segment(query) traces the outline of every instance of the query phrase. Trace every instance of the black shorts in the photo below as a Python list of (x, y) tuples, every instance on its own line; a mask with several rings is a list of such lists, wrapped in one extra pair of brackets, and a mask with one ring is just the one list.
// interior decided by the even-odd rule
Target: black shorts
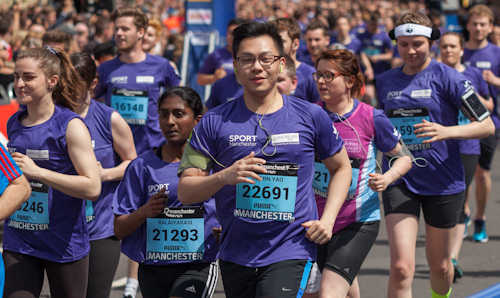
[(374, 243), (377, 237), (379, 229), (380, 221), (372, 221), (374, 222), (354, 223), (335, 233), (330, 241), (326, 244), (318, 246), (318, 255), (317, 262), (321, 271), (326, 268), (335, 272), (342, 276), (350, 285), (358, 273), (366, 257)]
[(486, 170), (490, 170), (497, 144), (497, 137), (494, 135), (492, 135), (487, 137), (480, 140), (480, 148), (479, 165), (482, 169)]
[(404, 184), (400, 184), (390, 187), (382, 193), (385, 216), (392, 213), (399, 213), (415, 215), (418, 218), (420, 214), (420, 208), (422, 208), (426, 224), (438, 228), (451, 228), (455, 226), (459, 217), (459, 214), (463, 207), (465, 196), (463, 192), (457, 194), (447, 195), (425, 196), (410, 192)]
[(34, 298), (40, 296), (44, 281), (44, 271), (47, 275), (50, 288), (50, 296), (54, 298), (80, 298), (85, 297), (87, 288), (89, 261), (89, 257), (86, 256), (79, 260), (66, 263), (57, 263), (32, 256), (6, 250), (2, 253), (5, 265), (5, 286), (4, 297), (8, 298), (13, 297)]
[(479, 155), (463, 154), (461, 154), (461, 159), (463, 164), (465, 176), (465, 179), (466, 187), (469, 187), (470, 183), (471, 183), (475, 173), (479, 158)]
[(271, 264), (271, 265), (260, 267), (248, 267), (230, 262), (219, 260), (225, 293), (227, 298), (258, 298), (281, 297), (291, 297), (289, 298), (301, 297), (306, 287), (312, 265), (312, 261), (302, 260), (287, 260)]
[(210, 263), (198, 263), (176, 264), (161, 266), (139, 264), (138, 276), (139, 284), (143, 298), (160, 298), (173, 296), (187, 298), (212, 297), (216, 287), (218, 276), (218, 267), (216, 262)]

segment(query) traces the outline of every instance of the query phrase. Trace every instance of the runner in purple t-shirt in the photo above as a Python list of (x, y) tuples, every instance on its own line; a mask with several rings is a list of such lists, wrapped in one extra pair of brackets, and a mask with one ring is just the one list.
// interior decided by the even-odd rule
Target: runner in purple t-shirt
[(469, 17), (466, 27), (469, 34), (469, 40), (465, 43), (464, 55), (463, 59), (465, 64), (478, 68), (482, 71), (483, 78), (487, 81), (494, 104), (494, 108), (492, 112), (492, 118), (495, 123), (497, 130), (497, 134), (481, 139), (480, 144), (481, 152), (478, 166), (475, 173), (476, 197), (476, 208), (474, 218), (474, 229), (473, 240), (477, 242), (488, 242), (488, 236), (486, 230), (486, 207), (491, 191), (491, 174), (490, 170), (497, 144), (498, 129), (500, 128), (500, 121), (498, 113), (498, 101), (500, 94), (500, 58), (500, 48), (488, 42), (487, 37), (492, 32), (493, 22), (495, 18), (491, 9), (484, 5), (475, 5), (469, 12)]
[[(322, 244), (330, 240), (335, 217), (346, 197), (351, 175), (351, 170), (346, 151), (327, 114), (318, 106), (297, 98), (279, 94), (276, 83), (278, 75), (285, 61), (281, 37), (273, 24), (252, 22), (238, 27), (234, 32), (234, 52), (236, 74), (244, 89), (244, 96), (208, 111), (195, 128), (183, 156), (179, 170), (181, 174), (178, 192), (180, 201), (187, 204), (201, 202), (215, 195), (217, 217), (222, 225), (222, 239), (219, 258), (226, 297), (302, 297), (312, 263), (316, 255), (315, 243)], [(318, 219), (312, 186), (314, 155), (324, 162), (331, 176), (324, 215)]]
[(43, 285), (45, 271), (48, 276), (52, 297), (84, 297), (87, 288), (89, 241), (85, 219), (84, 200), (96, 201), (101, 191), (101, 183), (96, 158), (92, 149), (89, 131), (81, 118), (71, 110), (78, 110), (85, 97), (85, 87), (65, 53), (51, 48), (36, 48), (22, 51), (17, 55), (14, 87), (20, 103), (26, 106), (11, 117), (7, 125), (9, 140), (8, 146), (13, 158), (30, 182), (32, 187), (31, 198), (6, 221), (3, 241), (5, 266), (6, 270), (5, 297), (16, 297), (28, 294), (38, 298)]
[[(451, 259), (451, 236), (463, 203), (465, 186), (463, 168), (460, 158), (458, 143), (455, 139), (472, 139), (486, 136), (494, 132), (494, 125), (480, 101), (475, 96), (470, 82), (461, 74), (447, 66), (431, 59), (430, 52), (432, 41), (439, 37), (439, 31), (433, 30), (431, 22), (425, 15), (418, 13), (406, 13), (399, 19), (391, 36), (396, 39), (399, 52), (404, 62), (402, 67), (387, 71), (377, 78), (377, 96), (380, 106), (401, 134), (405, 143), (414, 155), (414, 166), (405, 176), (382, 193), (391, 254), (391, 266), (388, 291), (394, 297), (410, 297), (415, 263), (415, 250), (420, 210), (422, 209), (426, 225), (426, 253), (430, 271), (431, 291), (435, 297), (450, 297), (453, 274)], [(458, 112), (465, 107), (465, 101), (482, 108), (485, 113), (480, 112), (483, 117), (471, 118), (472, 123), (458, 126)], [(389, 165), (384, 161), (384, 169)]]
[(197, 83), (202, 86), (213, 84), (233, 72), (233, 59), (232, 54), (233, 32), (237, 26), (246, 22), (244, 19), (237, 18), (232, 20), (227, 24), (226, 37), (226, 46), (217, 49), (208, 55), (203, 62), (202, 66), (201, 66), (197, 75)]
[[(480, 153), (480, 147), (479, 140), (474, 139), (468, 140), (461, 140), (459, 145), (461, 157), (464, 168), (466, 189), (464, 207), (460, 213), (459, 219), (454, 232), (453, 239), (452, 262), (454, 266), (454, 282), (463, 275), (463, 271), (458, 263), (458, 258), (464, 237), (467, 234), (466, 229), (466, 225), (470, 220), (470, 210), (468, 206), (469, 192), (469, 187), (477, 167)], [(464, 40), (461, 34), (454, 32), (448, 32), (441, 36), (439, 44), (441, 60), (445, 64), (456, 69), (457, 71), (462, 73), (472, 84), (476, 91), (478, 96), (490, 112), (494, 109), (493, 101), (490, 96), (487, 83), (483, 78), (480, 70), (472, 66), (466, 66), (461, 63), (461, 59), (463, 55)], [(470, 122), (461, 111), (459, 114), (458, 124), (466, 124)]]
[(87, 91), (85, 101), (77, 111), (89, 129), (95, 154), (99, 163), (102, 185), (102, 190), (98, 200), (85, 202), (85, 214), (88, 227), (90, 244), (88, 284), (87, 289), (87, 297), (109, 297), (114, 276), (120, 257), (120, 242), (114, 235), (113, 225), (112, 196), (130, 161), (137, 157), (131, 130), (125, 120), (112, 108), (91, 98), (91, 93), (97, 83), (97, 74), (95, 62), (88, 53), (75, 53), (70, 56), (73, 65), (85, 83)]
[(178, 181), (177, 170), (187, 140), (193, 128), (200, 119), (203, 112), (203, 104), (198, 94), (190, 87), (174, 87), (166, 91), (159, 99), (160, 126), (167, 141), (160, 146), (144, 153), (130, 163), (113, 197), (113, 211), (115, 215), (115, 233), (122, 240), (122, 252), (139, 264), (139, 283), (142, 295), (146, 298), (159, 297), (212, 297), (218, 277), (218, 267), (215, 261), (218, 249), (218, 244), (212, 230), (220, 225), (215, 218), (215, 208), (213, 200), (184, 207), (178, 199), (177, 190)]
[(137, 9), (131, 8), (122, 8), (112, 13), (115, 24), (115, 42), (120, 55), (100, 65), (98, 69), (99, 81), (95, 91), (95, 99), (104, 99), (105, 103), (115, 109), (129, 124), (133, 132), (137, 153), (139, 154), (162, 143), (164, 139), (158, 124), (157, 100), (163, 89), (178, 85), (180, 80), (168, 61), (162, 57), (147, 54), (143, 51), (142, 41), (148, 22), (146, 15)]
[(306, 63), (297, 60), (297, 51), (299, 47), (301, 30), (297, 22), (291, 18), (280, 18), (274, 21), (274, 23), (277, 27), (282, 39), (285, 53), (291, 58), (295, 65), (297, 79), (298, 83), (293, 93), (289, 94), (311, 102), (315, 102), (319, 101), (319, 94), (315, 83), (312, 74), (315, 70), (314, 67)]

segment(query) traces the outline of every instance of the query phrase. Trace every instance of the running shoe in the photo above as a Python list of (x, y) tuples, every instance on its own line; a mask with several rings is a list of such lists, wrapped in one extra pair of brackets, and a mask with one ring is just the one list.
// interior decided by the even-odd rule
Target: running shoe
[(474, 222), (474, 229), (473, 240), (476, 242), (486, 243), (488, 240), (488, 236), (486, 232), (486, 224), (484, 220), (477, 220), (477, 218)]
[(463, 272), (462, 268), (458, 265), (458, 261), (455, 259), (451, 259), (453, 266), (454, 270), (453, 283), (456, 283), (457, 279), (459, 279), (463, 277)]

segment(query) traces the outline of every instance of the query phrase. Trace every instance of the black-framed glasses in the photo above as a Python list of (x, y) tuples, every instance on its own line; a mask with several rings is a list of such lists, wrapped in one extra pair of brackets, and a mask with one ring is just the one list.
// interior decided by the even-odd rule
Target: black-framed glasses
[(241, 67), (249, 67), (255, 64), (256, 59), (262, 67), (269, 67), (275, 62), (281, 58), (281, 56), (278, 56), (270, 54), (263, 54), (256, 57), (252, 55), (244, 55), (236, 57), (236, 59), (238, 63)]
[(313, 78), (316, 82), (320, 80), (319, 79), (323, 78), (325, 81), (325, 82), (329, 82), (333, 81), (336, 77), (341, 76), (341, 73), (335, 73), (328, 71), (324, 71), (326, 72), (316, 72), (312, 74), (313, 76)]

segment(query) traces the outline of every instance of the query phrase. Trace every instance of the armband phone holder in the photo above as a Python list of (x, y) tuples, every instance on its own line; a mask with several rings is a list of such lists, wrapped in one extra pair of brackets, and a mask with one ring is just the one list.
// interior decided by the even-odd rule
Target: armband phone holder
[(462, 110), (465, 115), (472, 119), (477, 121), (481, 121), (487, 118), (490, 114), (486, 107), (483, 104), (477, 96), (474, 90), (471, 89), (465, 93), (462, 97)]

